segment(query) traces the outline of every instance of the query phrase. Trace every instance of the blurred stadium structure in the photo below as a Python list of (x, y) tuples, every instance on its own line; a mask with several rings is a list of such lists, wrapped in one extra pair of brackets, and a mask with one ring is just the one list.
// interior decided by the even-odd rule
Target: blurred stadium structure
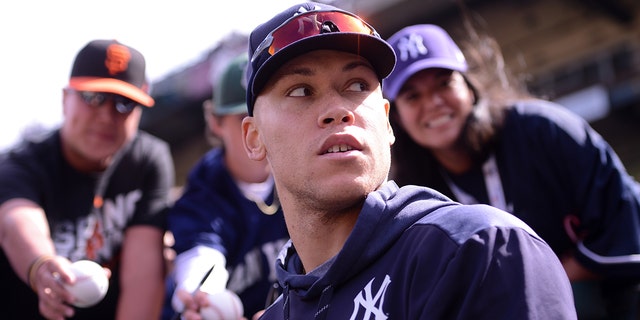
[[(507, 65), (516, 73), (526, 75), (528, 88), (539, 96), (560, 102), (586, 119), (604, 136), (618, 153), (630, 173), (640, 180), (640, 2), (636, 0), (466, 0), (463, 5), (501, 45)], [(144, 111), (140, 127), (159, 136), (171, 144), (175, 160), (178, 186), (183, 183), (188, 171), (198, 158), (211, 147), (205, 136), (201, 102), (210, 98), (219, 72), (227, 60), (246, 49), (247, 35), (234, 33), (213, 46), (211, 51), (200, 61), (182, 70), (178, 70), (152, 85), (152, 94), (156, 100), (156, 107)], [(386, 38), (404, 26), (419, 23), (435, 23), (447, 29), (456, 39), (464, 37), (461, 16), (461, 5), (455, 0), (334, 0), (325, 2), (353, 11), (364, 17)]]

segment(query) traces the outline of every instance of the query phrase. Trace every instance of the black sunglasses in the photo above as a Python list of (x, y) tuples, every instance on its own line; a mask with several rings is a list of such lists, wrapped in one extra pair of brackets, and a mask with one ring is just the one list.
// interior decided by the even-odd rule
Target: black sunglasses
[(139, 103), (128, 98), (117, 94), (104, 92), (80, 91), (73, 91), (78, 93), (85, 103), (93, 107), (98, 107), (102, 105), (109, 100), (113, 100), (116, 110), (121, 114), (128, 114), (132, 112), (139, 104)]

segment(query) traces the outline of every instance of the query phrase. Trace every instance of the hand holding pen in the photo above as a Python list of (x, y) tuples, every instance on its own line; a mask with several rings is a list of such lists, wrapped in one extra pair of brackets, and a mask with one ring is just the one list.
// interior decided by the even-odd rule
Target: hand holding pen
[[(213, 270), (215, 266), (214, 264), (205, 274), (194, 291), (191, 294), (192, 299), (200, 289), (207, 279)], [(186, 303), (182, 311), (177, 313), (172, 317), (172, 320), (178, 320), (182, 317), (182, 313), (186, 308)]]

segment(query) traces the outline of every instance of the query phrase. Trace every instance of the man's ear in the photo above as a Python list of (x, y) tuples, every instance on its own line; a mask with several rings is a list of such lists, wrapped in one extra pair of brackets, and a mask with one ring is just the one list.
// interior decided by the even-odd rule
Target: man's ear
[(387, 99), (383, 99), (385, 103), (385, 111), (387, 120), (387, 124), (389, 143), (390, 146), (394, 144), (395, 142), (395, 136), (390, 121), (390, 110), (391, 106), (389, 101)]
[(242, 124), (243, 143), (248, 156), (250, 159), (258, 161), (264, 160), (266, 157), (266, 151), (264, 145), (261, 140), (259, 132), (255, 122), (255, 117), (248, 116), (243, 119)]
[(67, 89), (63, 89), (62, 92), (62, 111), (63, 115), (66, 115), (67, 111), (67, 104), (66, 102), (69, 96), (68, 90)]

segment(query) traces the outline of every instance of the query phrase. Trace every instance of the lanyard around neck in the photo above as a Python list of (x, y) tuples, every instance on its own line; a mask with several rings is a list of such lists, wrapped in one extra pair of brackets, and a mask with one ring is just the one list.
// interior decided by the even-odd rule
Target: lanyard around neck
[[(483, 165), (482, 170), (489, 199), (490, 205), (509, 212), (513, 210), (512, 205), (507, 205), (502, 184), (495, 157), (495, 155), (491, 155)], [(478, 204), (479, 201), (456, 185), (445, 171), (443, 169), (442, 171), (444, 179), (458, 201), (464, 204)]]
[(110, 164), (100, 176), (96, 186), (94, 194), (93, 205), (94, 209), (99, 209), (103, 206), (104, 202), (104, 195), (106, 191), (109, 182), (111, 178), (113, 173), (125, 152), (126, 148), (123, 148), (114, 155), (112, 160)]

